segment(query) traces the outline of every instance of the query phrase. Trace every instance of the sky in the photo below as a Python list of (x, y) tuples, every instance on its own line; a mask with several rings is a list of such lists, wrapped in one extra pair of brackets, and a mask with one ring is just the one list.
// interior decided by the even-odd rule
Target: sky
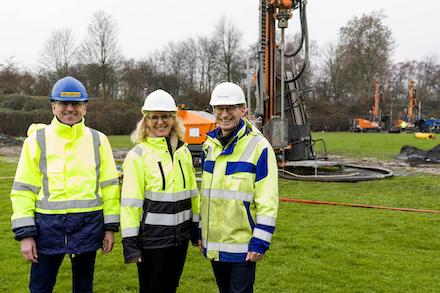
[[(190, 37), (209, 36), (222, 16), (233, 23), (243, 34), (243, 43), (244, 47), (258, 40), (258, 7), (260, 1), (254, 0), (162, 0), (158, 1), (148, 0), (37, 0), (2, 0), (0, 4), (0, 65), (11, 58), (21, 68), (36, 69), (45, 44), (54, 30), (70, 28), (78, 42), (86, 36), (88, 26), (94, 13), (101, 10), (114, 17), (119, 29), (119, 42), (123, 55), (127, 58), (141, 59), (148, 56), (155, 50), (161, 50), (170, 42), (180, 41)], [(307, 16), (310, 40), (314, 40), (321, 48), (337, 40), (339, 29), (354, 17), (380, 10), (387, 16), (382, 22), (390, 28), (396, 45), (392, 61), (422, 60), (428, 56), (440, 57), (440, 1), (430, 0), (411, 1), (407, 0), (371, 0), (367, 1), (353, 0), (308, 0), (307, 5)], [(299, 20), (296, 13), (289, 23), (288, 35), (298, 32)]]

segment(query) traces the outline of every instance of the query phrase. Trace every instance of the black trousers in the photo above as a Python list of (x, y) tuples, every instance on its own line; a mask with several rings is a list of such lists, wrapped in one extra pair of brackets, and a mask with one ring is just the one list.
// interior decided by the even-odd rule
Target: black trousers
[[(40, 253), (38, 256), (38, 263), (32, 263), (29, 288), (31, 293), (48, 293), (52, 292), (55, 285), (58, 271), (62, 263), (65, 254), (51, 255), (45, 255)], [(72, 293), (92, 293), (93, 291), (94, 268), (96, 256), (96, 251), (81, 254), (71, 255), (72, 273)]]
[(218, 287), (221, 293), (253, 293), (253, 285), (255, 280), (256, 262), (239, 262), (241, 263), (225, 262), (211, 261), (212, 266)]
[(181, 246), (170, 247), (157, 249), (142, 249), (142, 262), (138, 263), (138, 273), (140, 293), (152, 292), (153, 293), (161, 293), (176, 292), (183, 269), (188, 247), (188, 243)]

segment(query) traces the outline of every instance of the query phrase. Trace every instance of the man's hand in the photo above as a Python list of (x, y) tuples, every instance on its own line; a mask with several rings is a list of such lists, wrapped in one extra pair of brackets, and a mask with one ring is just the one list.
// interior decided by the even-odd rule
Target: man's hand
[(246, 259), (246, 261), (256, 262), (261, 260), (263, 258), (264, 254), (259, 253), (251, 251), (250, 250), (247, 254)]
[(105, 235), (104, 235), (102, 251), (105, 255), (106, 254), (110, 252), (111, 252), (114, 244), (114, 232), (112, 231), (105, 231)]
[(29, 237), (22, 239), (20, 242), (21, 251), (26, 260), (33, 263), (38, 263), (37, 258), (38, 260), (36, 245), (35, 241), (33, 237)]

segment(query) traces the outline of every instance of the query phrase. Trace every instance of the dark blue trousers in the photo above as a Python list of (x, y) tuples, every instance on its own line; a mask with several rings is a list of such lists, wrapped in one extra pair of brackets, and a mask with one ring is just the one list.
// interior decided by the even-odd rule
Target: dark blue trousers
[(253, 293), (253, 285), (255, 280), (256, 262), (239, 262), (241, 263), (225, 262), (211, 261), (212, 266), (218, 287), (221, 293)]
[[(38, 254), (38, 263), (32, 263), (29, 288), (31, 293), (51, 293), (55, 285), (58, 271), (62, 263), (65, 254), (51, 255)], [(96, 257), (96, 251), (86, 253), (71, 255), (72, 273), (72, 293), (93, 293), (94, 266)]]

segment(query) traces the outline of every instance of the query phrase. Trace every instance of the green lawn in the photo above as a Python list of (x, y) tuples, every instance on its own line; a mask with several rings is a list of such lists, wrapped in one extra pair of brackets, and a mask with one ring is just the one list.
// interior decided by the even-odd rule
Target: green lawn
[[(416, 139), (413, 133), (402, 134), (398, 133), (394, 134), (384, 133), (364, 133), (342, 132), (317, 132), (312, 134), (313, 139), (322, 139), (326, 142), (327, 150), (330, 155), (342, 155), (346, 157), (357, 158), (374, 157), (381, 160), (391, 160), (395, 156), (400, 153), (400, 150), (403, 145), (409, 145), (428, 150), (440, 143), (436, 140)], [(316, 147), (318, 153), (322, 151), (320, 147)]]
[(116, 135), (112, 136), (108, 136), (110, 143), (112, 147), (113, 148), (130, 149), (134, 146), (130, 140), (129, 136), (119, 135)]
[[(438, 264), (440, 246), (440, 214), (420, 213), (294, 203), (281, 203), (277, 227), (271, 248), (257, 268), (256, 292), (439, 292), (440, 268)], [(418, 176), (394, 177), (384, 180), (353, 183), (328, 183), (280, 180), (280, 196), (284, 197), (424, 209), (440, 210), (440, 182), (436, 176)], [(18, 245), (10, 231), (10, 220), (11, 208), (8, 196), (13, 179), (2, 179), (0, 183), (0, 211), (0, 231), (4, 235), (0, 239), (0, 292), (26, 292), (28, 280), (29, 267), (20, 254)], [(359, 152), (369, 157), (391, 159), (394, 151), (404, 144), (411, 144), (425, 149), (434, 146), (436, 142), (413, 139), (410, 134), (403, 135), (332, 133), (316, 133), (315, 137), (324, 136), (328, 142), (328, 149), (331, 154), (347, 154), (355, 159)], [(96, 267), (95, 292), (137, 292), (137, 279), (135, 266), (124, 264), (121, 250), (120, 233), (114, 251), (109, 255), (98, 254)], [(200, 255), (197, 250), (191, 247), (187, 259), (178, 292), (217, 292), (209, 262)], [(70, 292), (70, 265), (67, 257), (59, 273), (55, 292)], [(4, 163), (0, 157), (0, 176), (14, 176), (15, 163)], [(130, 148), (128, 137), (109, 137), (113, 146)], [(363, 143), (360, 147), (356, 142)]]

